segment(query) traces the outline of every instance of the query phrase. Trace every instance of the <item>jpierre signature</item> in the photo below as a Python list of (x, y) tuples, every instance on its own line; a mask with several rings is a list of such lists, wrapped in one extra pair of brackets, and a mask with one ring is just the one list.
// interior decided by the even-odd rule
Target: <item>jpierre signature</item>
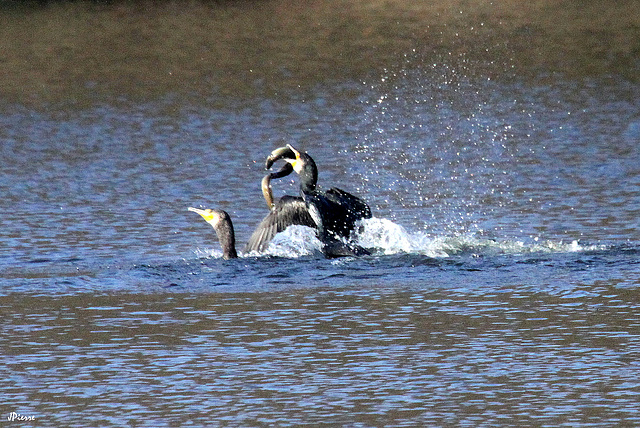
[(30, 416), (22, 415), (18, 413), (14, 412), (11, 412), (6, 420), (11, 421), (35, 421), (35, 416)]

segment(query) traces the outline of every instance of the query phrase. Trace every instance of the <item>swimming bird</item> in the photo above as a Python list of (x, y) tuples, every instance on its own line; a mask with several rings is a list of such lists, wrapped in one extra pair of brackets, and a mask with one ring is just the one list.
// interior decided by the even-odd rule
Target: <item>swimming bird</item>
[[(368, 250), (354, 244), (349, 238), (358, 220), (371, 217), (370, 208), (363, 200), (345, 191), (335, 188), (323, 192), (316, 190), (317, 176), (317, 168), (314, 161), (308, 154), (299, 152), (290, 145), (272, 151), (266, 162), (266, 169), (270, 169), (275, 162), (281, 159), (287, 161), (279, 171), (265, 175), (261, 183), (262, 190), (269, 212), (256, 228), (245, 247), (244, 252), (264, 251), (275, 235), (293, 224), (314, 228), (318, 237), (323, 244), (323, 253), (328, 257), (349, 256), (371, 254)], [(223, 258), (228, 259), (239, 257), (235, 246), (235, 233), (231, 218), (226, 211), (215, 209), (202, 209), (189, 207), (188, 210), (198, 213), (214, 228), (223, 251)], [(285, 195), (275, 203), (271, 187), (271, 180), (290, 175), (294, 170), (301, 178), (301, 197)]]
[[(223, 252), (223, 259), (230, 259), (237, 258), (238, 256), (235, 244), (235, 233), (232, 220), (230, 216), (226, 211), (217, 209), (201, 209), (188, 206), (188, 210), (197, 213), (214, 228)], [(254, 233), (254, 235), (259, 234), (259, 239), (272, 233), (274, 237), (278, 229), (278, 224), (277, 215), (272, 214), (276, 211), (272, 210), (272, 212), (263, 220)], [(253, 250), (250, 242), (245, 249), (244, 253), (249, 253)], [(289, 210), (288, 201), (281, 205)], [(269, 240), (265, 242), (264, 248), (268, 244)], [(276, 208), (282, 204), (279, 203), (275, 205)], [(290, 210), (296, 211), (295, 207)], [(261, 248), (257, 245), (256, 249)], [(303, 212), (306, 213), (306, 207)], [(273, 230), (269, 229), (273, 226)], [(296, 214), (291, 214), (295, 217)], [(265, 222), (268, 226), (264, 225)]]
[[(270, 183), (272, 179), (283, 177), (293, 172), (293, 167), (287, 163), (279, 171), (265, 175), (261, 183), (263, 195), (270, 211), (257, 226), (244, 249), (245, 254), (254, 251), (261, 252), (265, 251), (269, 243), (277, 233), (281, 232), (291, 225), (300, 225), (316, 229), (317, 225), (310, 215), (302, 198), (285, 195), (276, 202), (274, 200)], [(214, 229), (217, 235), (223, 251), (224, 259), (237, 258), (237, 253), (235, 246), (235, 233), (231, 218), (226, 211), (215, 209), (202, 209), (189, 207), (188, 210), (200, 214)]]
[(302, 198), (286, 195), (282, 197), (275, 203), (274, 200), (270, 183), (272, 179), (283, 177), (293, 172), (293, 167), (289, 164), (285, 164), (278, 172), (266, 174), (261, 183), (263, 195), (269, 209), (269, 212), (256, 228), (249, 240), (245, 248), (245, 252), (257, 251), (261, 252), (267, 249), (269, 243), (277, 233), (283, 232), (286, 228), (292, 225), (296, 225), (305, 226), (316, 229), (317, 225), (311, 216)]
[[(357, 225), (358, 221), (372, 217), (370, 208), (365, 201), (343, 190), (336, 188), (331, 188), (326, 191), (322, 191), (317, 189), (318, 170), (315, 162), (312, 157), (305, 152), (300, 152), (290, 144), (273, 151), (266, 160), (266, 169), (270, 169), (275, 162), (282, 159), (286, 162), (284, 167), (276, 174), (279, 178), (291, 172), (286, 166), (288, 163), (300, 178), (300, 186), (301, 198), (316, 226), (318, 238), (325, 244), (325, 252), (332, 256), (369, 254), (369, 251), (354, 244), (351, 236)], [(265, 192), (265, 198), (269, 204), (269, 200)]]
[(237, 258), (238, 256), (235, 246), (235, 234), (231, 218), (227, 212), (222, 210), (202, 209), (192, 207), (188, 207), (188, 210), (200, 214), (214, 229), (218, 237), (223, 253), (223, 258), (226, 259)]

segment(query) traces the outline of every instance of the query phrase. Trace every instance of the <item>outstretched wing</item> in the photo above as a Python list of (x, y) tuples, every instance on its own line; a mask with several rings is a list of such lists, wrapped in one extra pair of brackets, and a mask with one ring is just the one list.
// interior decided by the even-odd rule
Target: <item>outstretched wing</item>
[(338, 188), (330, 188), (324, 195), (326, 207), (324, 210), (324, 216), (323, 220), (325, 224), (326, 232), (339, 237), (349, 238), (351, 232), (355, 229), (356, 223), (360, 220), (373, 217), (369, 205), (358, 197)]
[(276, 234), (285, 230), (288, 226), (295, 225), (300, 225), (315, 228), (317, 227), (316, 223), (311, 216), (305, 202), (300, 197), (284, 196), (278, 201), (276, 205), (264, 219), (259, 224), (251, 236), (245, 248), (245, 252), (257, 251), (261, 252), (265, 250), (270, 242)]

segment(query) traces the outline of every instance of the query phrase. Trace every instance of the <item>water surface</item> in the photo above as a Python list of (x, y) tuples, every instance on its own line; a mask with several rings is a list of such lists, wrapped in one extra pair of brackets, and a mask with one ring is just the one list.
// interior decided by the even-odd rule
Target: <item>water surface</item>
[[(126, 72), (118, 53), (104, 58), (119, 66), (91, 74), (76, 67), (82, 86), (72, 91), (66, 76), (55, 83), (32, 70), (3, 93), (0, 118), (1, 199), (0, 271), (2, 418), (13, 412), (36, 417), (35, 426), (301, 426), (635, 426), (639, 423), (640, 287), (640, 86), (627, 76), (638, 69), (627, 63), (626, 73), (576, 70), (579, 76), (554, 71), (548, 63), (531, 64), (501, 50), (478, 53), (467, 43), (447, 42), (435, 53), (415, 31), (419, 18), (374, 8), (369, 17), (358, 6), (348, 12), (359, 17), (357, 42), (368, 46), (352, 68), (333, 73), (312, 67), (286, 71), (300, 52), (289, 45), (310, 46), (307, 38), (272, 39), (271, 65), (252, 64), (251, 37), (235, 48), (245, 56), (226, 68), (218, 62), (208, 78), (178, 73), (186, 93), (151, 74), (149, 87), (139, 85), (140, 74)], [(212, 229), (187, 206), (224, 208), (232, 215), (241, 244), (267, 212), (259, 187), (266, 155), (286, 142), (308, 151), (318, 163), (322, 187), (338, 186), (366, 198), (374, 213), (358, 237), (362, 244), (377, 249), (373, 256), (329, 260), (322, 257), (312, 231), (295, 227), (278, 236), (266, 252), (224, 261)], [(122, 5), (90, 7), (56, 3), (43, 8), (3, 10), (3, 19), (14, 24), (49, 15), (54, 31), (57, 20), (87, 18), (104, 24), (130, 10)], [(519, 15), (479, 32), (476, 20), (483, 8), (467, 19), (444, 22), (480, 37), (478, 47), (494, 46), (501, 29), (532, 41), (530, 54), (545, 40), (559, 40), (543, 31), (544, 13), (531, 17), (540, 27), (522, 27)], [(206, 5), (209, 14), (226, 13), (236, 30), (282, 2), (242, 2), (232, 7)], [(153, 14), (125, 14), (143, 48), (166, 23), (166, 4)], [(378, 16), (391, 13), (410, 30), (390, 37)], [(295, 176), (273, 183), (277, 195), (298, 193)], [(347, 61), (336, 51), (321, 43), (318, 63)], [(20, 53), (38, 55), (66, 40), (65, 34)], [(242, 82), (218, 78), (236, 67), (257, 75)], [(175, 19), (201, 21), (202, 3)], [(335, 21), (334, 42), (343, 40), (345, 28)], [(437, 9), (424, 16), (449, 17), (450, 9)], [(88, 39), (79, 20), (74, 25), (82, 43)], [(622, 6), (611, 9), (609, 17), (625, 14)], [(184, 46), (213, 46), (205, 39)], [(441, 31), (438, 41), (456, 40)], [(386, 43), (370, 45), (384, 33)], [(7, 53), (7, 65), (20, 57)], [(329, 8), (314, 11), (325, 18)]]

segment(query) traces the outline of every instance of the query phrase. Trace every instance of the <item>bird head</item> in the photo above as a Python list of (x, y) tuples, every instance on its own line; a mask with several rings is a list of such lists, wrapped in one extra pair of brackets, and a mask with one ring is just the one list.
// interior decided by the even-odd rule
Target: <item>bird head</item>
[(307, 153), (299, 151), (290, 144), (285, 145), (287, 146), (276, 149), (267, 157), (266, 164), (266, 169), (269, 169), (277, 161), (281, 159), (287, 162), (281, 171), (285, 170), (287, 164), (291, 166), (293, 170), (301, 177), (303, 188), (314, 189), (317, 181), (317, 168), (315, 162)]
[(201, 209), (192, 207), (188, 207), (188, 211), (191, 211), (197, 213), (202, 216), (205, 221), (215, 228), (219, 225), (222, 220), (229, 217), (229, 216), (226, 212), (222, 210), (206, 209)]

